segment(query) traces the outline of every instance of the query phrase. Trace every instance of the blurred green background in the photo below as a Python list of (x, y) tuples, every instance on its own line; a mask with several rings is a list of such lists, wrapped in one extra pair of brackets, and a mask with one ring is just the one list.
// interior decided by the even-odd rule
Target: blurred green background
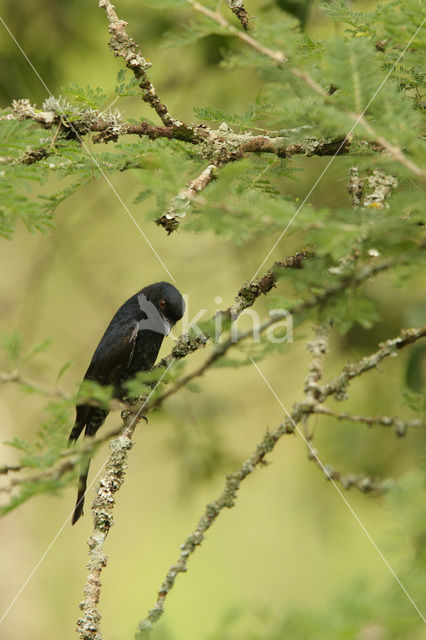
[[(280, 441), (266, 468), (259, 469), (242, 486), (235, 508), (221, 515), (166, 602), (166, 613), (153, 637), (175, 640), (208, 640), (214, 638), (303, 637), (296, 635), (267, 635), (279, 621), (296, 609), (302, 618), (310, 611), (323, 613), (332, 627), (333, 602), (352, 584), (354, 601), (371, 588), (373, 612), (383, 596), (404, 623), (402, 635), (389, 636), (374, 628), (372, 634), (340, 636), (352, 638), (418, 637), (418, 615), (339, 494), (306, 459), (306, 446), (298, 436), (289, 436)], [(281, 408), (254, 368), (210, 370), (201, 381), (201, 393), (182, 392), (166, 403), (161, 413), (151, 415), (148, 426), (139, 425), (129, 460), (129, 470), (115, 509), (116, 523), (107, 540), (108, 565), (102, 577), (102, 627), (105, 640), (129, 638), (152, 605), (168, 567), (177, 560), (180, 544), (196, 525), (206, 503), (220, 494), (224, 476), (249, 455), (266, 429), (275, 427), (283, 418)], [(59, 207), (56, 217), (57, 228), (48, 236), (31, 235), (20, 227), (13, 242), (1, 241), (1, 331), (22, 331), (27, 347), (50, 336), (53, 346), (26, 370), (28, 377), (52, 388), (61, 365), (74, 360), (60, 384), (72, 393), (84, 374), (91, 354), (115, 309), (137, 289), (168, 276), (104, 180), (98, 180), (80, 190)], [(39, 561), (43, 559), (0, 628), (0, 637), (10, 640), (72, 638), (86, 575), (87, 541), (92, 525), (89, 512), (73, 529), (66, 520), (74, 503), (74, 487), (57, 497), (36, 497), (2, 520), (0, 613), (5, 610)], [(417, 479), (412, 470), (422, 465), (421, 434), (412, 432), (398, 441), (390, 430), (333, 422), (323, 418), (316, 422), (315, 444), (323, 461), (343, 471), (364, 471), (378, 477), (401, 477), (410, 472), (404, 482), (412, 488), (389, 500), (368, 498), (354, 491), (344, 496), (420, 606), (423, 593), (413, 563), (416, 556)], [(101, 87), (114, 99), (113, 86), (121, 64), (108, 52), (106, 19), (96, 2), (41, 0), (28, 4), (1, 0), (0, 14), (54, 95), (69, 81)], [(215, 36), (179, 50), (161, 49), (162, 34), (173, 26), (178, 14), (130, 0), (115, 3), (119, 16), (129, 22), (129, 31), (153, 63), (151, 79), (173, 115), (185, 121), (194, 121), (193, 106), (208, 106), (233, 112), (242, 112), (259, 90), (258, 80), (249, 70), (223, 71), (218, 65), (229, 40)], [(215, 313), (217, 295), (227, 307), (242, 284), (254, 273), (276, 237), (237, 246), (213, 235), (196, 236), (185, 231), (168, 237), (153, 222), (146, 204), (132, 204), (144, 184), (143, 170), (112, 175), (111, 181), (163, 259), (181, 291), (188, 294), (191, 317), (199, 308), (207, 308), (206, 318)], [(380, 277), (370, 289), (382, 312), (382, 321), (370, 331), (355, 329), (345, 336), (334, 336), (326, 369), (330, 378), (347, 360), (360, 358), (380, 340), (396, 335), (402, 325), (418, 324), (423, 281), (419, 275), (418, 287), (410, 290)], [(383, 373), (374, 371), (352, 385), (349, 402), (336, 408), (368, 414), (393, 414), (413, 418), (402, 394), (408, 352), (383, 364)], [(4, 28), (0, 25), (0, 89), (2, 106), (24, 96), (40, 106), (47, 93)], [(284, 354), (260, 365), (287, 409), (300, 398), (308, 360), (303, 340), (296, 340)], [(8, 386), (0, 390), (1, 441), (17, 436), (31, 438), (43, 420), (41, 400)], [(314, 206), (346, 202), (345, 172), (336, 161), (310, 198)], [(289, 193), (303, 197), (328, 160), (311, 158), (294, 160), (302, 170), (299, 183), (288, 182)], [(324, 19), (317, 4), (311, 3), (305, 28), (314, 37), (331, 35), (345, 28)], [(154, 118), (148, 106), (135, 97), (119, 107), (131, 118)], [(273, 258), (281, 258), (303, 248), (303, 236), (285, 236)], [(268, 21), (278, 9), (273, 2), (252, 1), (247, 10)], [(106, 446), (92, 462), (92, 475), (106, 459)], [(13, 461), (14, 451), (1, 444), (1, 460)], [(190, 368), (203, 360), (205, 352), (190, 356)], [(110, 415), (106, 429), (119, 423), (119, 413)], [(307, 325), (298, 329), (296, 338), (311, 336)], [(266, 317), (267, 305), (263, 299), (255, 307)], [(166, 339), (161, 354), (169, 353), (172, 342)], [(376, 4), (354, 2), (360, 11)], [(55, 191), (63, 183), (48, 185)]]

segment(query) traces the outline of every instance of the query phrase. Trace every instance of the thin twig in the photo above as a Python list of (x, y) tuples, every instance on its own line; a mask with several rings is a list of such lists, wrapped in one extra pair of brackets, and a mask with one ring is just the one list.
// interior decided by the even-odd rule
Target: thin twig
[(378, 350), (374, 353), (361, 359), (359, 362), (347, 364), (340, 375), (336, 377), (324, 386), (320, 388), (318, 398), (320, 401), (332, 395), (338, 400), (342, 400), (346, 399), (346, 390), (348, 385), (351, 380), (367, 371), (377, 367), (384, 358), (397, 355), (398, 350), (426, 336), (426, 326), (419, 328), (414, 328), (402, 329), (400, 335), (395, 338), (390, 339), (380, 343)]
[(359, 423), (363, 423), (370, 427), (374, 425), (378, 425), (386, 427), (395, 427), (395, 433), (399, 436), (405, 435), (408, 429), (415, 428), (426, 428), (426, 422), (419, 419), (409, 420), (403, 420), (397, 417), (385, 416), (372, 416), (358, 415), (345, 412), (338, 412), (330, 409), (322, 405), (317, 405), (314, 409), (314, 413), (330, 416), (340, 421), (349, 421)]

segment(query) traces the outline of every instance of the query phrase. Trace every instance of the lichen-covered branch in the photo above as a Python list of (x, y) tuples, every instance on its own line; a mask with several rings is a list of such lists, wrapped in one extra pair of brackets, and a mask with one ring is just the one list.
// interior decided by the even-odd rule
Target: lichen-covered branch
[(99, 0), (99, 6), (105, 9), (109, 22), (109, 31), (111, 35), (109, 46), (114, 55), (118, 57), (122, 57), (125, 61), (126, 67), (131, 70), (138, 82), (143, 94), (143, 100), (151, 105), (166, 126), (185, 126), (180, 121), (172, 117), (169, 113), (166, 105), (161, 102), (153, 85), (149, 79), (147, 73), (148, 70), (153, 64), (143, 56), (138, 49), (138, 45), (133, 39), (129, 37), (126, 31), (127, 22), (119, 19), (117, 15), (114, 7), (109, 0)]
[(105, 540), (113, 523), (113, 509), (115, 502), (115, 494), (121, 487), (127, 467), (128, 452), (132, 446), (132, 436), (138, 420), (134, 414), (129, 414), (123, 425), (122, 432), (119, 437), (110, 443), (110, 455), (105, 466), (105, 470), (99, 483), (98, 490), (92, 504), (92, 512), (94, 524), (94, 530), (88, 541), (89, 549), (89, 562), (87, 566), (89, 571), (84, 591), (84, 599), (80, 604), (82, 615), (77, 622), (77, 630), (81, 640), (101, 640), (102, 636), (99, 631), (99, 624), (101, 617), (98, 608), (101, 587), (100, 576), (108, 561), (103, 548)]
[(319, 461), (316, 450), (313, 451), (316, 453), (309, 458), (316, 463), (325, 476), (327, 480), (332, 480), (342, 486), (347, 491), (353, 488), (357, 489), (363, 493), (378, 496), (383, 494), (390, 490), (396, 484), (392, 479), (380, 480), (375, 480), (366, 474), (362, 473), (346, 473), (344, 474), (336, 469), (331, 464), (322, 465)]
[[(304, 314), (305, 312), (322, 304), (340, 293), (349, 287), (356, 287), (367, 279), (388, 269), (395, 264), (395, 260), (391, 259), (381, 264), (366, 267), (360, 270), (355, 269), (353, 273), (346, 277), (341, 279), (339, 283), (288, 309), (294, 319)], [(175, 382), (172, 386), (157, 397), (151, 407), (157, 407), (165, 400), (185, 386), (194, 379), (199, 377), (219, 359), (225, 355), (230, 348), (252, 336), (252, 330), (250, 329), (232, 336), (221, 344), (216, 345), (212, 352), (198, 368)], [(161, 360), (158, 366), (165, 366), (172, 359), (178, 359), (206, 344), (208, 337), (204, 335), (204, 341), (198, 336), (194, 339), (182, 335), (177, 344), (169, 355)], [(272, 315), (260, 325), (258, 329), (260, 335), (282, 319), (282, 315)], [(249, 304), (237, 306), (234, 315), (230, 317), (231, 322), (235, 321), (243, 310), (252, 304), (258, 295), (261, 295), (262, 291), (258, 289), (258, 293)], [(323, 389), (318, 386), (318, 401), (323, 398)], [(314, 407), (314, 402), (309, 398), (308, 400)], [(252, 283), (248, 284), (249, 289)]]
[(325, 323), (316, 328), (315, 333), (314, 340), (307, 343), (307, 348), (312, 355), (311, 363), (310, 364), (308, 374), (305, 380), (304, 387), (304, 392), (307, 400), (313, 404), (316, 403), (319, 396), (319, 381), (321, 380), (323, 373), (323, 361), (324, 355), (327, 353), (330, 328), (330, 323)]
[(369, 192), (364, 195), (363, 204), (364, 207), (376, 208), (378, 209), (389, 208), (389, 206), (386, 202), (386, 199), (390, 196), (392, 189), (396, 189), (398, 185), (398, 181), (394, 176), (388, 175), (378, 169), (374, 169), (371, 175), (367, 177), (366, 182), (368, 186)]
[(364, 179), (359, 177), (359, 171), (358, 167), (351, 167), (349, 170), (349, 179), (347, 187), (347, 192), (351, 195), (352, 201), (352, 208), (357, 209), (360, 205), (361, 207), (363, 191)]
[(77, 630), (81, 640), (103, 640), (98, 626), (101, 618), (98, 607), (101, 585), (100, 579), (101, 573), (107, 562), (107, 558), (103, 549), (105, 540), (113, 523), (113, 510), (115, 503), (115, 493), (121, 488), (127, 468), (128, 451), (133, 447), (132, 437), (137, 424), (143, 416), (142, 412), (150, 397), (161, 383), (174, 361), (172, 361), (162, 374), (149, 395), (140, 406), (134, 405), (133, 411), (126, 411), (123, 415), (123, 424), (119, 437), (110, 443), (110, 455), (105, 465), (105, 471), (100, 479), (97, 492), (92, 504), (92, 512), (94, 524), (93, 532), (88, 541), (89, 549), (89, 562), (87, 566), (89, 571), (84, 591), (84, 600), (79, 604), (83, 613), (77, 622)]
[(376, 352), (363, 358), (358, 363), (350, 363), (345, 366), (341, 374), (332, 380), (324, 386), (320, 388), (318, 399), (322, 402), (325, 398), (332, 395), (338, 400), (342, 400), (346, 399), (346, 390), (351, 380), (367, 371), (377, 367), (382, 360), (387, 357), (396, 355), (400, 349), (426, 336), (426, 326), (419, 328), (415, 328), (403, 329), (398, 337), (381, 342), (379, 348)]
[[(236, 133), (226, 124), (221, 124), (217, 130), (203, 125), (182, 127), (175, 124), (164, 126), (157, 126), (144, 121), (129, 123), (124, 121), (118, 110), (113, 113), (90, 109), (78, 110), (61, 99), (49, 98), (43, 105), (41, 111), (32, 105), (28, 99), (13, 100), (10, 113), (0, 116), (0, 120), (32, 120), (44, 129), (60, 128), (63, 134), (69, 135), (70, 128), (78, 137), (94, 132), (93, 143), (116, 141), (122, 135), (136, 135), (154, 140), (158, 138), (175, 139), (194, 145), (202, 145), (203, 156), (212, 159), (218, 165), (243, 158), (248, 153), (263, 153), (274, 154), (280, 157), (290, 157), (294, 155), (316, 156), (325, 156), (348, 153), (350, 149), (350, 141), (339, 138), (327, 140), (306, 136), (299, 141), (289, 144), (286, 135), (277, 136), (274, 132), (257, 135), (250, 133)], [(56, 151), (52, 146), (27, 152), (20, 157), (19, 162), (27, 164), (42, 160)], [(15, 163), (19, 160), (10, 156), (2, 158), (3, 163)]]

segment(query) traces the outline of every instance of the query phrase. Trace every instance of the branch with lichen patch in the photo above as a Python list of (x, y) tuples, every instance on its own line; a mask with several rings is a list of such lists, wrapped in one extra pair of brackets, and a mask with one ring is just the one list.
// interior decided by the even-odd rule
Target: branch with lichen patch
[(194, 199), (211, 181), (217, 177), (217, 165), (211, 164), (195, 179), (188, 183), (187, 187), (178, 194), (173, 200), (164, 214), (155, 220), (158, 225), (163, 227), (169, 234), (176, 230), (179, 224), (179, 219), (186, 217), (186, 212)]
[(231, 10), (240, 22), (244, 30), (248, 31), (250, 27), (248, 14), (244, 6), (243, 0), (225, 0), (226, 3)]

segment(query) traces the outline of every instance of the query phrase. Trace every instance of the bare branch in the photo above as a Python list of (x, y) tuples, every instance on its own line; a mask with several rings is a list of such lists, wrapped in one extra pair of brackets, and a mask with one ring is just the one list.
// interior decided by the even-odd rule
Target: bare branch
[(11, 472), (18, 472), (22, 470), (23, 466), (24, 465), (17, 464), (19, 465), (13, 465), (3, 464), (1, 465), (0, 466), (0, 475), (6, 475), (10, 473)]
[[(15, 487), (27, 484), (34, 484), (47, 481), (56, 481), (62, 478), (67, 472), (72, 471), (81, 459), (81, 457), (74, 453), (75, 459), (64, 459), (58, 466), (40, 471), (40, 472), (31, 476), (17, 477), (12, 477), (7, 485), (0, 487), (0, 493), (11, 493)], [(7, 473), (12, 470), (15, 471), (19, 471), (23, 469), (23, 466), (10, 467), (0, 467), (0, 473)]]
[(57, 387), (51, 388), (46, 387), (25, 378), (17, 371), (14, 371), (9, 373), (5, 372), (0, 372), (0, 383), (6, 384), (9, 383), (15, 383), (49, 397), (57, 397), (63, 399), (70, 399), (72, 396)]

